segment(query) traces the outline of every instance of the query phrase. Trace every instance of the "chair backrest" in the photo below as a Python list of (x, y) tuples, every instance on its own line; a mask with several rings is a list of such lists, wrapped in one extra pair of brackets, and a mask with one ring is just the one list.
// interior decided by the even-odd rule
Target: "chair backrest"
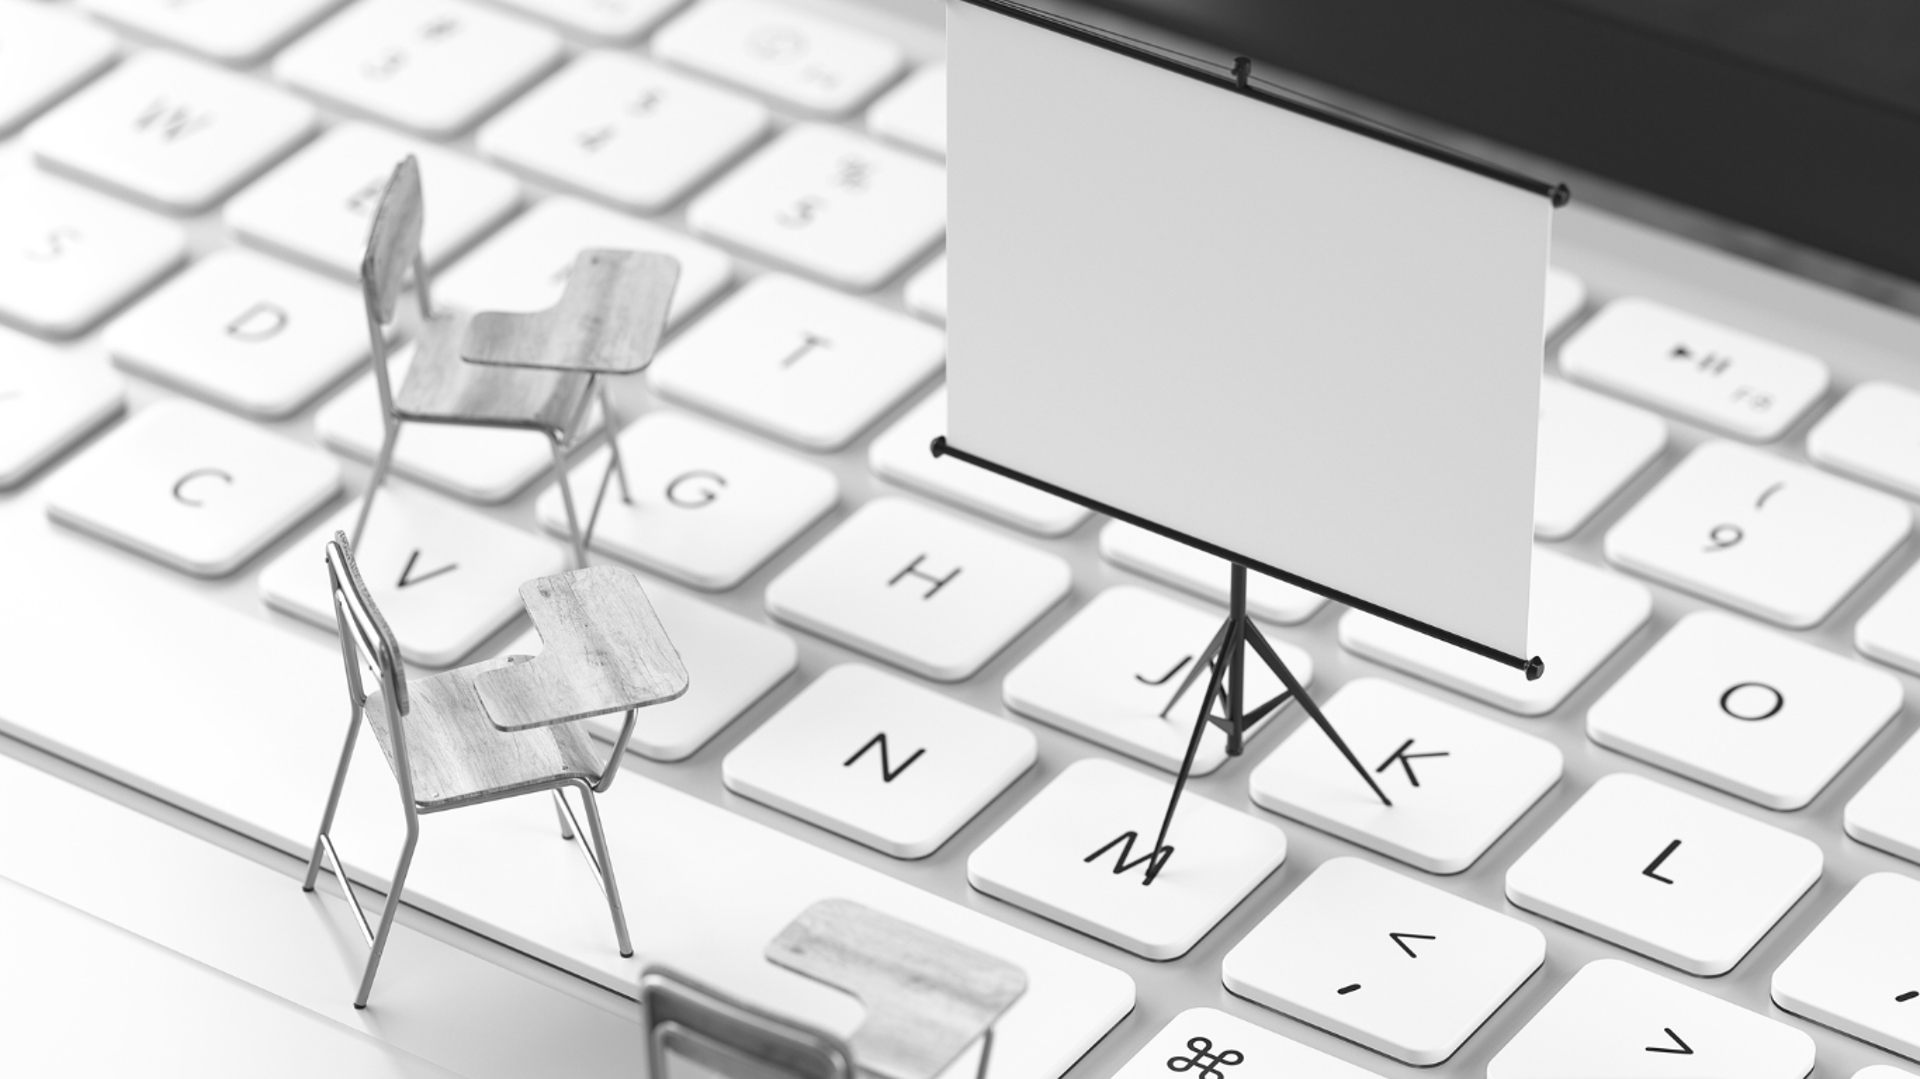
[(666, 1079), (666, 1057), (669, 1052), (680, 1054), (705, 1068), (734, 1079), (853, 1079), (853, 1060), (845, 1044), (833, 1036), (753, 1008), (667, 968), (652, 967), (641, 978), (641, 999), (647, 1031), (649, 1073), (652, 1079)]
[(362, 660), (371, 666), (380, 680), (396, 743), (404, 743), (398, 718), (410, 711), (404, 664), (396, 639), (370, 596), (345, 533), (338, 530), (326, 546), (326, 561), (349, 687), (357, 705), (365, 696), (359, 677), (359, 665)]
[(424, 204), (418, 162), (410, 154), (395, 166), (375, 210), (360, 270), (372, 360), (385, 417), (392, 417), (394, 399), (387, 366), (388, 354), (386, 328), (395, 321), (399, 301), (412, 271), (419, 312), (423, 320), (431, 314), (430, 284), (421, 248), (424, 219)]

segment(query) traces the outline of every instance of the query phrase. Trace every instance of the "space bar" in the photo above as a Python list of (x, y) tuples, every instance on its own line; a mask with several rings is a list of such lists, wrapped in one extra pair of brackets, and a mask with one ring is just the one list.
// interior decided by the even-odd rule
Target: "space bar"
[[(764, 962), (761, 949), (802, 909), (819, 898), (849, 897), (1008, 959), (1026, 971), (1030, 988), (995, 1028), (994, 1071), (1004, 1079), (1049, 1079), (1064, 1072), (1133, 1007), (1134, 983), (1122, 972), (628, 771), (603, 797), (602, 809), (637, 955), (619, 957), (607, 908), (574, 844), (559, 839), (551, 805), (541, 798), (514, 799), (426, 817), (405, 899), (421, 908), (631, 997), (646, 964), (667, 963), (774, 1010), (846, 1035), (860, 1020), (851, 999)], [(337, 651), (194, 595), (183, 582), (55, 529), (34, 515), (8, 513), (0, 521), (0, 548), (29, 574), (10, 574), (6, 617), (0, 619), (0, 727), (12, 735), (299, 856), (309, 851), (349, 716)], [(396, 785), (372, 738), (361, 739), (333, 836), (356, 879), (384, 887), (405, 828)]]

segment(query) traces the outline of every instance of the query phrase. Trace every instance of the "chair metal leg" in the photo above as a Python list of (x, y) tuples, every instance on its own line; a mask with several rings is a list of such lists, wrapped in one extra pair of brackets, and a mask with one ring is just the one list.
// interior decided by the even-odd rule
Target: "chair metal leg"
[(559, 438), (550, 434), (549, 438), (553, 459), (553, 473), (564, 506), (575, 563), (574, 568), (585, 568), (587, 564), (586, 549), (566, 471), (566, 452)]
[(622, 502), (630, 506), (633, 501), (623, 460), (617, 441), (620, 425), (609, 385), (603, 380), (600, 385), (604, 429), (611, 459), (610, 465), (617, 475)]
[(388, 420), (381, 448), (368, 483), (350, 540), (351, 547), (358, 550), (374, 498), (389, 472), (398, 437), (400, 425), (398, 421)]
[(555, 803), (555, 810), (563, 840), (575, 840), (576, 834), (570, 822), (567, 808), (562, 801), (564, 797), (562, 790), (556, 789), (552, 792)]
[(391, 929), (399, 908), (405, 883), (418, 840), (419, 832), (417, 819), (409, 812), (407, 838), (402, 850), (385, 903), (379, 926), (372, 939), (370, 955), (354, 1005), (356, 1009), (365, 1009), (371, 990)]
[[(315, 887), (328, 836), (344, 789), (344, 784), (355, 747), (362, 716), (361, 706), (352, 708), (351, 720), (326, 806), (317, 833), (308, 868), (302, 885), (303, 891), (312, 892)], [(352, 895), (349, 887), (343, 880), (343, 887), (351, 901)]]
[(627, 959), (634, 954), (621, 900), (595, 795), (590, 785), (581, 782), (582, 794), (602, 885), (606, 895), (615, 929), (621, 956)]

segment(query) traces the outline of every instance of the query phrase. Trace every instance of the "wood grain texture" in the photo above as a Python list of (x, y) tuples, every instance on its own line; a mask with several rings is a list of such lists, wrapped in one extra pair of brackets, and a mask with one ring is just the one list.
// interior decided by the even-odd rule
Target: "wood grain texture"
[(668, 309), (679, 275), (678, 260), (663, 254), (607, 249), (587, 249), (578, 254), (559, 303), (547, 310), (529, 313), (482, 312), (471, 318), (460, 351), (472, 363), (608, 374), (630, 374), (647, 367), (664, 332)]
[(375, 306), (377, 321), (383, 325), (392, 321), (398, 299), (403, 292), (407, 275), (420, 248), (424, 219), (424, 205), (418, 163), (411, 154), (396, 165), (383, 192), (372, 222), (360, 272), (367, 301)]
[(520, 596), (543, 643), (543, 653), (528, 663), (491, 670), (478, 677), (478, 691), (489, 718), (499, 729), (516, 731), (662, 703), (683, 696), (689, 684), (688, 673), (634, 572), (621, 566), (594, 566), (528, 581), (520, 587)]
[(582, 405), (592, 385), (588, 374), (483, 366), (462, 362), (455, 347), (468, 323), (469, 315), (442, 311), (423, 323), (417, 336), (415, 355), (396, 398), (396, 413), (405, 420), (541, 430), (563, 441), (577, 417), (583, 415)]
[(831, 899), (811, 905), (768, 946), (769, 961), (853, 994), (866, 1006), (866, 1019), (849, 1041), (858, 1067), (896, 1079), (933, 1079), (979, 1038), (1027, 988), (1026, 974), (1010, 963), (849, 900)]
[[(475, 687), (475, 679), (491, 671), (531, 665), (529, 656), (508, 656), (411, 681), (407, 687), (412, 706), (402, 719), (417, 808), (422, 812), (442, 810), (545, 787), (569, 780), (595, 781), (601, 768), (584, 727), (556, 727), (514, 732), (499, 731), (488, 720)], [(376, 691), (366, 701), (366, 717), (391, 767), (395, 765), (392, 727), (384, 699)]]

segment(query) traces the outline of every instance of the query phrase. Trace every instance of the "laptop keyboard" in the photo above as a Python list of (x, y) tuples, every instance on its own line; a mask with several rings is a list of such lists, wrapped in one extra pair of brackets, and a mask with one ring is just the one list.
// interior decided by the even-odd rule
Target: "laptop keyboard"
[[(575, 1074), (627, 1074), (641, 1065), (629, 997), (640, 962), (664, 962), (843, 1034), (859, 1021), (852, 1004), (764, 964), (763, 944), (813, 898), (852, 897), (1018, 962), (1032, 986), (998, 1028), (996, 1075), (1253, 1074), (1444, 1076), (1669, 1075), (1682, 1055), (1718, 1074), (1843, 1076), (1919, 1053), (1920, 753), (1900, 712), (1920, 659), (1920, 573), (1903, 574), (1920, 476), (1920, 376), (1875, 356), (1920, 357), (1920, 326), (1703, 253), (1636, 263), (1580, 246), (1615, 225), (1577, 225), (1549, 282), (1534, 585), (1537, 682), (1278, 582), (1255, 577), (1249, 607), (1396, 805), (1381, 807), (1293, 706), (1255, 725), (1244, 761), (1207, 732), (1163, 875), (1140, 887), (1200, 689), (1173, 696), (1221, 617), (1224, 562), (925, 450), (944, 427), (944, 74), (935, 33), (829, 0), (200, 0), (0, 1), (0, 537), (7, 555), (0, 727), (17, 739), (0, 760), (0, 878), (17, 919), (86, 946), (104, 931), (39, 892), (134, 935), (101, 937), (158, 986), (174, 975), (134, 937), (199, 962), (182, 990), (218, 1002), (205, 967), (351, 1032), (314, 1053), (357, 1068), (371, 1038), (398, 1049), (394, 1074), (520, 1075), (549, 1031)], [(374, 1010), (349, 1010), (355, 959), (346, 911), (293, 887), (345, 731), (320, 538), (351, 524), (381, 429), (354, 275), (381, 178), (408, 152), (421, 162), (436, 303), (478, 309), (546, 306), (583, 245), (665, 250), (682, 262), (671, 335), (648, 374), (619, 390), (633, 503), (610, 497), (593, 544), (599, 559), (637, 565), (694, 678), (686, 697), (650, 711), (603, 806), (640, 959), (619, 959), (588, 875), (542, 805), (511, 801), (431, 820)], [(411, 425), (360, 560), (411, 664), (425, 670), (538, 647), (514, 589), (565, 564), (564, 519), (545, 442), (531, 433)], [(400, 824), (385, 764), (362, 746), (337, 833), (355, 875), (377, 885), (392, 868)], [(86, 873), (51, 853), (52, 837), (97, 851)], [(604, 470), (604, 448), (574, 468), (577, 501)], [(1726, 295), (1787, 296), (1777, 312)]]

